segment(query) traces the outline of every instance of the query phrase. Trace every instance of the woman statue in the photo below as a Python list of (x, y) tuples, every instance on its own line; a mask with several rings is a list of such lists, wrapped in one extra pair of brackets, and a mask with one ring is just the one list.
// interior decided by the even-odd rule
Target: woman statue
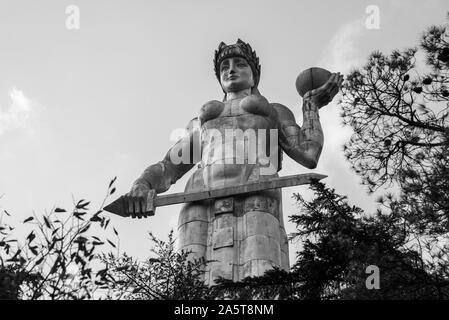
[[(282, 150), (299, 164), (311, 169), (316, 167), (323, 145), (323, 135), (319, 119), (319, 109), (329, 103), (338, 92), (344, 77), (335, 72), (324, 85), (305, 94), (303, 100), (303, 126), (298, 125), (292, 112), (282, 104), (269, 102), (258, 91), (261, 68), (255, 51), (246, 43), (239, 39), (236, 44), (228, 45), (222, 42), (215, 52), (214, 65), (216, 75), (224, 92), (224, 101), (212, 100), (203, 105), (199, 112), (199, 116), (191, 121), (187, 127), (187, 134), (173, 146), (162, 161), (148, 167), (133, 185), (131, 190), (125, 197), (128, 204), (128, 212), (132, 217), (145, 218), (146, 196), (151, 188), (158, 193), (166, 192), (170, 186), (198, 163), (197, 168), (188, 181), (185, 191), (197, 191), (272, 179), (280, 169)], [(288, 243), (283, 221), (281, 191), (276, 189), (256, 193), (184, 204), (179, 217), (179, 249), (192, 251), (194, 257), (202, 257), (209, 261), (205, 271), (205, 282), (212, 285), (218, 276), (238, 281), (248, 276), (258, 276), (275, 266), (288, 271), (289, 267)], [(267, 159), (267, 148), (270, 154)]]

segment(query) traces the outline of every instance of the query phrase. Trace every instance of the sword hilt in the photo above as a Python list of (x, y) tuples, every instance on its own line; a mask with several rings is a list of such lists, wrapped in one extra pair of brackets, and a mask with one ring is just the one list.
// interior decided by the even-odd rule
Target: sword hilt
[(146, 201), (146, 206), (145, 213), (151, 216), (155, 215), (156, 205), (155, 207), (154, 201), (156, 198), (157, 194), (155, 190), (154, 189), (150, 189), (148, 192), (147, 198)]

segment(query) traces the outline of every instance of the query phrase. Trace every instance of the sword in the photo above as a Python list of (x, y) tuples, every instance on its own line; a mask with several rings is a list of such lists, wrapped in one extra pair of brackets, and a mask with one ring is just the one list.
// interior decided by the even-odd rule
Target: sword
[[(157, 196), (155, 190), (149, 190), (147, 197), (145, 213), (151, 216), (155, 214), (156, 207), (166, 206), (174, 204), (185, 203), (210, 199), (250, 193), (272, 189), (282, 188), (306, 184), (310, 183), (314, 180), (320, 180), (327, 177), (326, 175), (311, 173), (307, 173), (274, 178), (266, 181), (258, 181), (226, 187), (211, 189), (200, 191), (194, 191), (161, 195)], [(124, 217), (130, 216), (126, 209), (128, 205), (123, 195), (116, 200), (104, 207), (104, 210)]]

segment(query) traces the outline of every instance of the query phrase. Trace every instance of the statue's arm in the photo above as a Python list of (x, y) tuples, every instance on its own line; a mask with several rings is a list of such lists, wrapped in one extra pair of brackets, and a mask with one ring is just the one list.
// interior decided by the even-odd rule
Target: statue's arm
[(278, 104), (272, 104), (277, 114), (279, 132), (279, 141), (283, 150), (294, 160), (308, 168), (312, 169), (316, 167), (323, 147), (323, 133), (319, 117), (319, 109), (324, 106), (330, 103), (340, 89), (343, 82), (343, 76), (339, 73), (333, 73), (324, 85), (306, 93), (303, 98), (303, 124), (301, 128), (296, 122), (293, 113), (285, 106)]
[(195, 123), (198, 119), (192, 119), (187, 127), (185, 136), (178, 141), (167, 153), (163, 159), (155, 164), (149, 166), (134, 183), (132, 189), (153, 189), (158, 193), (166, 192), (172, 184), (173, 184), (192, 168), (199, 160), (200, 148), (199, 138), (200, 140), (199, 131), (195, 127)]
[(300, 164), (310, 169), (314, 169), (317, 165), (323, 146), (323, 133), (319, 117), (318, 105), (310, 99), (305, 99), (303, 105), (303, 123), (302, 128), (297, 124), (294, 115), (290, 109), (280, 104), (272, 104), (276, 112), (279, 131), (279, 142), (281, 147), (287, 155)]

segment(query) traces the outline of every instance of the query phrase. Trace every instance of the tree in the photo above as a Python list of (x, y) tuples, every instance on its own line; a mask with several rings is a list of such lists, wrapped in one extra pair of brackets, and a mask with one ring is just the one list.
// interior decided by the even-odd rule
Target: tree
[(420, 75), (416, 69), (416, 48), (399, 51), (395, 50), (390, 56), (377, 52), (371, 53), (365, 66), (350, 73), (343, 87), (343, 98), (341, 104), (344, 123), (352, 127), (354, 134), (344, 148), (347, 159), (351, 162), (356, 173), (360, 174), (364, 182), (372, 191), (389, 182), (402, 182), (404, 170), (412, 170), (417, 174), (423, 176), (433, 167), (435, 159), (448, 156), (444, 151), (448, 145), (449, 90), (447, 86), (449, 81), (448, 72), (448, 33), (447, 26), (434, 27), (426, 31), (422, 36), (421, 48), (427, 55), (426, 65), (432, 70)]
[[(401, 220), (409, 240), (406, 245), (408, 249), (416, 252), (421, 258), (421, 267), (429, 276), (429, 280), (439, 290), (438, 297), (445, 296), (443, 291), (447, 288), (447, 272), (449, 265), (447, 240), (449, 233), (449, 97), (448, 85), (449, 79), (449, 30), (447, 24), (442, 26), (432, 26), (422, 34), (419, 48), (395, 51), (388, 56), (378, 52), (371, 54), (366, 65), (349, 73), (343, 92), (342, 106), (344, 123), (350, 125), (355, 133), (344, 147), (346, 156), (356, 173), (362, 177), (362, 181), (372, 191), (387, 185), (395, 184), (400, 192), (397, 199), (390, 195), (380, 197), (379, 202), (389, 213), (389, 219)], [(416, 62), (416, 55), (418, 51), (424, 52), (426, 57), (425, 63), (426, 71), (422, 71), (422, 66)]]
[[(117, 247), (111, 240), (101, 240), (98, 229), (96, 235), (87, 235), (92, 224), (98, 222), (101, 229), (106, 229), (109, 221), (100, 215), (100, 210), (85, 221), (82, 216), (86, 217), (87, 202), (79, 201), (75, 210), (64, 222), (59, 219), (64, 210), (55, 208), (49, 216), (44, 216), (42, 221), (38, 221), (36, 217), (26, 219), (26, 224), (35, 221), (36, 228), (29, 235), (25, 244), (21, 246), (18, 241), (12, 238), (10, 233), (14, 228), (0, 223), (1, 236), (0, 243), (0, 299), (51, 299), (56, 300), (79, 299), (130, 299), (134, 300), (187, 299), (202, 299), (213, 298), (209, 292), (209, 287), (204, 284), (204, 273), (205, 261), (200, 259), (191, 259), (190, 252), (175, 250), (175, 240), (171, 231), (167, 243), (149, 234), (153, 245), (151, 250), (154, 256), (141, 262), (127, 255), (112, 252), (106, 253), (97, 250), (107, 242), (112, 246)], [(118, 232), (113, 228), (115, 234), (118, 238)]]
[[(348, 299), (449, 299), (449, 271), (434, 268), (434, 264), (427, 262), (420, 251), (408, 244), (415, 239), (401, 216), (390, 210), (386, 212), (378, 211), (373, 215), (369, 215), (361, 209), (348, 203), (347, 199), (318, 181), (310, 185), (315, 197), (310, 201), (306, 201), (297, 193), (295, 197), (300, 207), (300, 213), (292, 215), (289, 219), (296, 224), (297, 232), (291, 235), (292, 239), (302, 240), (302, 249), (297, 252), (297, 259), (290, 272), (277, 269), (271, 270), (259, 277), (249, 277), (237, 283), (227, 280), (221, 279), (213, 290), (216, 297), (234, 299), (290, 299), (313, 300)], [(371, 288), (367, 286), (369, 266), (379, 269), (379, 288)], [(448, 262), (448, 249), (443, 257)]]
[[(89, 202), (85, 200), (78, 200), (72, 213), (60, 208), (55, 208), (47, 215), (40, 217), (34, 215), (24, 220), (24, 224), (32, 229), (22, 244), (13, 237), (14, 228), (2, 221), (11, 215), (5, 210), (0, 214), (0, 299), (51, 299), (55, 300), (80, 299), (201, 299), (212, 298), (209, 287), (204, 284), (204, 269), (206, 262), (200, 259), (192, 259), (189, 251), (176, 252), (173, 232), (170, 232), (168, 242), (162, 241), (150, 234), (153, 257), (141, 262), (124, 253), (120, 254), (117, 244), (104, 236), (104, 232), (108, 229), (110, 220), (103, 215), (102, 208), (107, 198), (115, 192), (114, 179), (109, 184), (107, 195), (100, 209), (93, 214), (89, 212)], [(106, 244), (115, 248), (117, 252), (108, 252), (103, 249)], [(118, 238), (118, 232), (112, 227), (114, 235)]]
[(108, 266), (110, 278), (107, 297), (111, 299), (154, 300), (202, 299), (213, 298), (209, 296), (209, 289), (204, 282), (204, 269), (206, 262), (202, 259), (192, 259), (190, 256), (191, 252), (183, 251), (177, 252), (175, 246), (175, 239), (171, 230), (167, 242), (157, 239), (154, 235), (150, 233), (150, 239), (153, 246), (151, 250), (154, 256), (140, 262), (125, 254), (118, 257), (111, 253), (102, 257), (103, 262)]
[[(449, 30), (447, 24), (442, 26), (433, 26), (423, 33), (419, 48), (397, 51), (388, 56), (378, 52), (371, 54), (365, 66), (350, 73), (343, 89), (343, 98), (341, 104), (344, 122), (352, 127), (354, 133), (349, 142), (344, 146), (345, 154), (356, 173), (360, 175), (364, 184), (368, 185), (370, 192), (395, 182), (399, 188), (401, 195), (403, 217), (414, 227), (414, 231), (423, 235), (446, 234), (449, 230), (449, 120)], [(425, 65), (428, 71), (419, 73), (416, 61), (417, 50), (424, 52), (426, 57)]]
[[(298, 259), (291, 270), (304, 280), (299, 290), (301, 298), (308, 299), (418, 299), (449, 298), (449, 291), (446, 283), (449, 278), (449, 272), (440, 273), (431, 268), (432, 264), (427, 263), (421, 253), (408, 245), (415, 238), (401, 216), (396, 213), (394, 207), (386, 212), (380, 210), (373, 215), (369, 215), (357, 207), (348, 205), (346, 197), (339, 195), (321, 183), (313, 183), (310, 188), (315, 192), (315, 197), (311, 202), (305, 201), (299, 194), (295, 196), (302, 208), (301, 214), (291, 216), (291, 221), (297, 225), (298, 232), (294, 236), (303, 240), (303, 249), (298, 254)], [(376, 266), (380, 271), (380, 288), (369, 290), (366, 285), (368, 275), (366, 271), (368, 266)]]
[[(65, 209), (55, 208), (48, 215), (44, 215), (40, 218), (35, 215), (29, 217), (22, 222), (32, 228), (23, 243), (13, 238), (13, 227), (3, 222), (4, 216), (11, 215), (4, 209), (0, 216), (0, 299), (85, 299), (94, 298), (94, 294), (108, 282), (107, 269), (97, 267), (101, 265), (97, 253), (99, 248), (107, 242), (90, 233), (96, 226), (103, 230), (107, 230), (110, 220), (103, 216), (101, 209), (93, 214), (88, 214), (89, 201), (81, 200), (76, 203), (73, 211), (69, 213)], [(115, 179), (110, 182), (108, 190), (108, 196), (116, 191), (112, 186)], [(106, 240), (109, 244), (116, 246), (112, 241)]]

